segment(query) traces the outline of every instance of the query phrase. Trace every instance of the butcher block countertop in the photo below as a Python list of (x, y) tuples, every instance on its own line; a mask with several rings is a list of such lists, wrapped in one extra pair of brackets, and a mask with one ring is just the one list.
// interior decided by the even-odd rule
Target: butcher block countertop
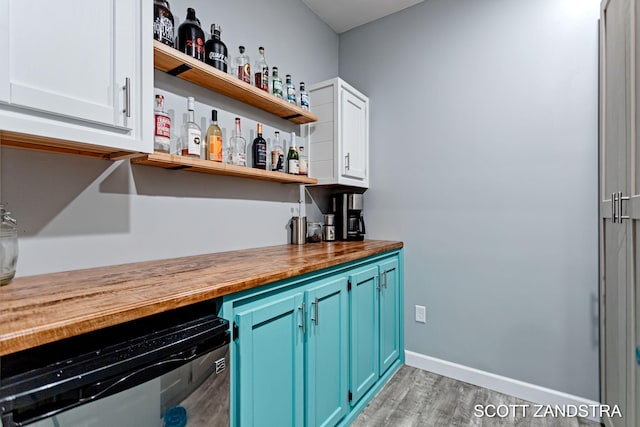
[(368, 240), (361, 242), (337, 242), (300, 245), (285, 245), (217, 253), (40, 275), (14, 279), (10, 284), (0, 288), (0, 356), (169, 310), (345, 263), (403, 247), (401, 242)]

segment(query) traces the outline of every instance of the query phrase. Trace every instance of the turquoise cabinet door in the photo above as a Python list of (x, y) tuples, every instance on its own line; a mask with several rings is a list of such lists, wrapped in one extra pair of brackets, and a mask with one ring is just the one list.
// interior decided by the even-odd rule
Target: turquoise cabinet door
[(288, 297), (267, 299), (264, 305), (238, 313), (235, 317), (239, 333), (236, 342), (236, 355), (235, 360), (238, 365), (237, 374), (239, 386), (237, 391), (239, 398), (238, 425), (247, 427), (302, 426), (304, 417), (304, 373), (304, 335), (303, 326), (304, 318), (303, 293), (298, 293)]
[(348, 294), (347, 276), (339, 276), (321, 280), (305, 293), (306, 305), (308, 309), (307, 348), (306, 358), (307, 364), (306, 382), (307, 398), (307, 427), (334, 426), (348, 413)]
[(380, 375), (383, 375), (390, 366), (399, 358), (400, 352), (400, 325), (401, 320), (399, 316), (400, 312), (399, 267), (397, 257), (389, 260), (383, 261), (379, 264), (380, 280), (380, 304), (379, 302), (380, 316), (379, 332), (380, 334)]
[(355, 405), (360, 398), (376, 383), (379, 375), (379, 366), (378, 287), (378, 266), (374, 265), (355, 270), (349, 277), (351, 284), (350, 305), (350, 389), (352, 393), (351, 406)]

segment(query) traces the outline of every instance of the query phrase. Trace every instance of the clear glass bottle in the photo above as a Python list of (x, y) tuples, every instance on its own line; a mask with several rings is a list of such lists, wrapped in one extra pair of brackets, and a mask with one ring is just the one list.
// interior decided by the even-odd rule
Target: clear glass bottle
[(199, 60), (204, 61), (206, 57), (204, 43), (205, 45), (205, 38), (204, 33), (200, 26), (200, 23), (193, 8), (188, 8), (185, 21), (179, 26), (177, 38), (178, 42), (178, 49), (188, 55)]
[(235, 130), (233, 135), (230, 141), (232, 164), (240, 166), (247, 166), (246, 161), (246, 140), (242, 137), (241, 130), (241, 125), (240, 118), (235, 118)]
[(266, 141), (263, 137), (262, 132), (262, 124), (258, 122), (257, 127), (257, 135), (253, 142), (252, 147), (253, 167), (260, 169), (266, 169), (267, 157), (267, 152)]
[(286, 74), (286, 98), (288, 102), (292, 104), (297, 105), (296, 94), (295, 87), (292, 82), (292, 78), (290, 74)]
[(218, 125), (217, 114), (217, 110), (212, 110), (212, 121), (211, 125), (207, 128), (206, 142), (206, 146), (207, 150), (206, 155), (206, 159), (219, 162), (222, 162), (223, 158), (223, 142), (222, 131)]
[(205, 62), (219, 70), (227, 73), (228, 69), (228, 51), (226, 45), (222, 42), (220, 37), (221, 33), (221, 29), (219, 25), (215, 24), (211, 24), (211, 38), (205, 44), (205, 51), (206, 53)]
[(234, 63), (233, 67), (234, 71), (234, 74), (237, 78), (250, 84), (251, 82), (250, 60), (249, 56), (245, 54), (245, 46), (239, 46), (239, 50), (240, 54), (234, 59)]
[(259, 46), (259, 57), (255, 64), (254, 85), (259, 88), (265, 91), (269, 92), (269, 68), (264, 55), (264, 48)]
[(280, 141), (280, 132), (276, 131), (272, 147), (271, 156), (271, 171), (284, 172), (285, 164), (284, 153), (282, 144)]
[(171, 122), (171, 118), (164, 110), (164, 96), (156, 94), (155, 99), (155, 121), (154, 144), (154, 152), (170, 153)]
[(299, 175), (308, 175), (308, 156), (304, 147), (305, 146), (300, 146), (298, 150), (299, 152)]
[(203, 149), (205, 145), (201, 143), (202, 133), (201, 129), (195, 121), (194, 105), (195, 101), (193, 97), (187, 97), (188, 111), (188, 120), (183, 124), (180, 145), (179, 154), (183, 156), (202, 158), (205, 158), (206, 149)]
[(306, 90), (304, 82), (300, 82), (300, 89), (299, 93), (300, 101), (300, 107), (305, 110), (309, 111), (310, 109), (309, 98), (309, 94)]
[(283, 88), (282, 81), (278, 75), (278, 68), (274, 66), (272, 69), (272, 78), (271, 80), (272, 94), (279, 98), (283, 99)]
[(3, 205), (0, 205), (0, 286), (8, 284), (15, 276), (18, 257), (18, 235), (16, 222), (5, 209)]
[(287, 159), (288, 169), (288, 173), (290, 174), (299, 175), (299, 155), (296, 146), (296, 136), (295, 132), (292, 132), (291, 137), (291, 145), (288, 152)]
[(155, 39), (174, 48), (174, 18), (170, 10), (169, 2), (165, 0), (154, 0), (154, 39)]

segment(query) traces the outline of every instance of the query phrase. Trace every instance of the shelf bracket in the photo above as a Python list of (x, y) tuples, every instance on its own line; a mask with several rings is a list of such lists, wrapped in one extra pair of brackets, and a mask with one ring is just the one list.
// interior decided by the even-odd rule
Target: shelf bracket
[(165, 169), (172, 170), (179, 170), (188, 169), (192, 167), (193, 166), (187, 165), (178, 165), (173, 167), (167, 168)]
[(294, 118), (297, 118), (302, 116), (302, 114), (296, 114), (288, 116), (281, 117), (286, 120), (290, 120)]
[(176, 76), (187, 71), (192, 69), (192, 67), (186, 64), (181, 65), (166, 72), (171, 75)]

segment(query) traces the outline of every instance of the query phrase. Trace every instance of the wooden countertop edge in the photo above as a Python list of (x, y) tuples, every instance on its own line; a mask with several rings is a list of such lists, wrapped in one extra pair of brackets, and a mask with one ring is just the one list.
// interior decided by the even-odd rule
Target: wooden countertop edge
[[(0, 356), (6, 355), (30, 348), (82, 334), (181, 307), (284, 280), (391, 251), (403, 248), (403, 242), (385, 241), (377, 241), (382, 245), (375, 247), (341, 254), (327, 258), (305, 262), (303, 268), (288, 268), (267, 273), (254, 275), (249, 274), (244, 278), (231, 281), (222, 284), (216, 283), (200, 286), (194, 289), (173, 293), (164, 297), (157, 297), (135, 303), (118, 305), (111, 310), (96, 311), (89, 314), (85, 313), (82, 317), (70, 318), (65, 320), (17, 330), (0, 335)], [(62, 274), (74, 274), (74, 272), (66, 272)], [(100, 267), (106, 270), (110, 267)]]

